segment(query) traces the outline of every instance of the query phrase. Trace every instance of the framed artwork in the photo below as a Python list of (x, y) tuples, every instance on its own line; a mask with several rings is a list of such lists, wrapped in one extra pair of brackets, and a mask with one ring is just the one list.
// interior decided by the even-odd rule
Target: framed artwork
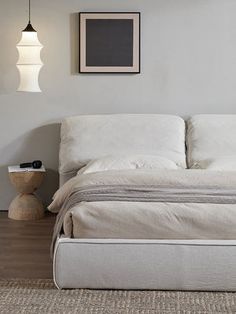
[(79, 62), (79, 73), (140, 73), (140, 12), (121, 12), (117, 13), (103, 12), (81, 12), (79, 15), (80, 35)]

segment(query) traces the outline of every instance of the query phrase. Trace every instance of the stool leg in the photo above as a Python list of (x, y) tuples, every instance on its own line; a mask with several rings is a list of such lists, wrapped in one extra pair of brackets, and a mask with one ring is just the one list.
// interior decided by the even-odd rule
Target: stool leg
[(13, 200), (10, 205), (8, 215), (9, 218), (17, 220), (35, 220), (40, 219), (44, 217), (44, 208), (42, 202), (33, 194), (18, 194)]

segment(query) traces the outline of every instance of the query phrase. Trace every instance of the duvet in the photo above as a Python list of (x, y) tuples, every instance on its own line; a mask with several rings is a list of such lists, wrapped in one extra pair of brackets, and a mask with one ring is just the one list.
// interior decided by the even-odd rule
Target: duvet
[(236, 238), (235, 226), (236, 222), (236, 172), (222, 172), (202, 170), (149, 170), (140, 169), (136, 170), (115, 170), (98, 172), (79, 175), (70, 180), (56, 192), (54, 199), (48, 210), (58, 213), (57, 219), (54, 230), (53, 243), (63, 226), (67, 234), (74, 237), (141, 238), (212, 238)]

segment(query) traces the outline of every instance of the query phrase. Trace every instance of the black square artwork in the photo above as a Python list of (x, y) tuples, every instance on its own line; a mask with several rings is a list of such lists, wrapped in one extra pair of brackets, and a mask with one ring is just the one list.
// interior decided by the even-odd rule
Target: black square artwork
[(86, 22), (86, 66), (133, 66), (133, 19), (127, 19), (123, 20), (121, 19), (88, 19)]
[(140, 73), (140, 12), (122, 12), (118, 13), (110, 12), (86, 12), (84, 13), (79, 13), (80, 33), (80, 40), (79, 73)]

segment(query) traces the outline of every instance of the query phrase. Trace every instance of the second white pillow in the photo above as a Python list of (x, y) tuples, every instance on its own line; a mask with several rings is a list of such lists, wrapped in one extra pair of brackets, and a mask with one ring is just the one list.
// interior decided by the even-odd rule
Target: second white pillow
[(175, 170), (180, 169), (174, 162), (170, 160), (163, 157), (152, 155), (141, 155), (111, 156), (109, 155), (92, 161), (78, 171), (78, 174), (85, 174), (87, 173), (111, 170), (141, 169), (170, 169)]

